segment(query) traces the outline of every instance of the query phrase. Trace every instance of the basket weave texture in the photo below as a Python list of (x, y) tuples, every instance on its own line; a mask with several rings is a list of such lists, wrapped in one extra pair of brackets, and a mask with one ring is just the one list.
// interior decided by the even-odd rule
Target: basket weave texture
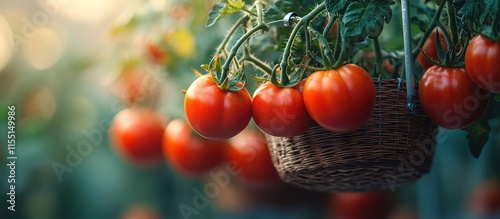
[(334, 133), (326, 130), (316, 124), (310, 127), (304, 134), (290, 138), (266, 136), (274, 165), (283, 181), (306, 189), (324, 192), (345, 191), (375, 191), (389, 189), (418, 180), (421, 176), (430, 170), (435, 149), (435, 139), (438, 128), (424, 115), (417, 97), (416, 102), (416, 114), (411, 114), (407, 109), (406, 85), (404, 81), (392, 80), (380, 80), (374, 79), (376, 90), (376, 104), (369, 120), (354, 132), (342, 133)]

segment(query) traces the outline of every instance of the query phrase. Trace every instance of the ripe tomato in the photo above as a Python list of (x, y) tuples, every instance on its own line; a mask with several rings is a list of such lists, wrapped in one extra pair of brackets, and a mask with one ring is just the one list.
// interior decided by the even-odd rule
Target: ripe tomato
[(318, 71), (310, 75), (305, 83), (303, 92), (305, 105), (309, 114), (319, 125), (328, 130), (335, 132), (342, 132), (353, 131), (365, 123), (369, 118), (375, 104), (376, 92), (375, 87), (370, 77), (364, 69), (354, 64), (346, 64), (337, 69), (322, 71)]
[(205, 138), (217, 140), (230, 138), (244, 129), (248, 124), (252, 116), (252, 107), (251, 98), (246, 88), (238, 91), (227, 91), (221, 90), (213, 80), (210, 74), (206, 74), (196, 79), (190, 86), (185, 94), (184, 107), (186, 116), (189, 123), (196, 132)]
[(213, 168), (223, 162), (224, 158), (224, 152), (227, 145), (227, 141), (222, 141), (208, 140), (203, 138), (192, 131), (188, 124), (181, 120), (172, 120), (167, 126), (163, 138), (163, 151), (165, 158), (172, 168), (186, 176), (193, 177), (200, 177), (209, 172)]
[(500, 62), (500, 42), (490, 41), (492, 40), (487, 39), (481, 35), (477, 35), (477, 36), (473, 38), (467, 48), (465, 58), (466, 68), (469, 75), (472, 80), (473, 81), (482, 88), (495, 93), (500, 93), (500, 68), (497, 66)]
[(109, 134), (112, 145), (124, 158), (131, 162), (140, 166), (152, 166), (160, 163), (162, 158), (162, 138), (164, 129), (165, 119), (155, 111), (148, 109), (130, 108), (128, 109), (124, 109), (115, 116), (110, 126)]
[(154, 62), (158, 64), (167, 64), (168, 60), (168, 57), (166, 52), (158, 45), (148, 40), (146, 43), (146, 51), (148, 55), (151, 59)]
[(419, 89), (419, 97), (424, 111), (431, 120), (438, 125), (450, 129), (458, 129), (466, 127), (472, 124), (478, 120), (486, 110), (489, 100), (490, 94), (476, 85), (469, 77), (465, 68), (447, 68), (439, 66), (431, 66), (424, 74), (420, 82)]
[(439, 39), (441, 44), (446, 52), (447, 48), (448, 50), (448, 46), (442, 30), (440, 29), (442, 28), (435, 27), (429, 35), (424, 44), (422, 48), (420, 53), (418, 54), (417, 58), (421, 66), (424, 71), (434, 65), (421, 53), (424, 53), (430, 58), (434, 61), (439, 62), (439, 57), (436, 45), (436, 31), (437, 29)]
[(358, 219), (381, 218), (387, 218), (392, 210), (393, 204), (392, 198), (389, 192), (344, 192), (342, 193), (332, 193), (330, 197), (330, 204), (333, 218), (342, 219)]
[(230, 147), (227, 148), (226, 155), (226, 159), (230, 162), (234, 162), (241, 171), (239, 175), (243, 182), (247, 183), (247, 185), (254, 187), (264, 187), (273, 185), (279, 181), (279, 177), (273, 164), (271, 159), (270, 154), (266, 140), (263, 134), (257, 131), (247, 129), (230, 139)]
[(253, 118), (258, 127), (264, 132), (270, 135), (284, 137), (292, 137), (303, 133), (308, 129), (312, 121), (306, 109), (304, 104), (302, 92), (305, 81), (303, 81), (293, 88), (281, 88), (276, 86), (269, 82), (263, 84), (258, 87), (254, 93), (252, 102)]
[(476, 187), (471, 193), (469, 199), (469, 208), (471, 211), (484, 217), (493, 216), (495, 213), (498, 217), (500, 214), (500, 182), (497, 180), (489, 180), (483, 182)]
[(114, 91), (125, 105), (130, 106), (132, 105), (149, 106), (156, 104), (159, 99), (160, 95), (162, 91), (163, 82), (161, 78), (157, 76), (152, 72), (147, 72), (142, 69), (131, 69), (123, 72), (120, 76), (114, 88)]

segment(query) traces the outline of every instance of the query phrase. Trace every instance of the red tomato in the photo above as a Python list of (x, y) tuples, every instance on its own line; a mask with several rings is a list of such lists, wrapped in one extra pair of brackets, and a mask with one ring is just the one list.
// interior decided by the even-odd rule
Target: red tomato
[(392, 198), (389, 192), (384, 192), (345, 192), (343, 193), (335, 193), (331, 194), (330, 199), (330, 204), (333, 218), (340, 219), (362, 219), (383, 218), (387, 218), (392, 210), (393, 204)]
[(304, 104), (302, 92), (305, 81), (303, 81), (293, 88), (281, 88), (276, 86), (269, 82), (263, 84), (258, 87), (253, 96), (252, 104), (253, 118), (258, 127), (264, 132), (270, 135), (284, 137), (292, 137), (303, 133), (308, 129), (312, 121), (306, 109)]
[(500, 93), (500, 70), (499, 66), (500, 60), (500, 41), (492, 41), (486, 38), (481, 35), (478, 35), (472, 39), (467, 48), (465, 58), (466, 68), (469, 75), (472, 80), (473, 81), (482, 88), (495, 93)]
[(488, 180), (478, 185), (471, 193), (469, 199), (469, 209), (473, 212), (479, 214), (483, 216), (490, 216), (491, 219), (495, 213), (498, 217), (500, 214), (500, 182), (496, 180)]
[(439, 63), (440, 62), (438, 53), (436, 45), (436, 29), (440, 37), (439, 38), (440, 42), (446, 52), (447, 48), (448, 50), (448, 45), (441, 28), (435, 27), (429, 35), (424, 44), (422, 48), (420, 53), (418, 54), (417, 58), (421, 66), (424, 71), (434, 65), (421, 53), (424, 53), (430, 58), (434, 61)]
[(212, 170), (215, 167), (224, 161), (224, 155), (227, 145), (227, 141), (222, 141), (208, 140), (203, 138), (192, 131), (188, 124), (181, 120), (172, 120), (167, 126), (163, 138), (163, 149), (164, 155), (167, 161), (172, 167), (175, 170), (186, 176), (193, 177), (200, 177)]
[(279, 177), (273, 164), (271, 159), (270, 154), (266, 140), (263, 134), (257, 131), (247, 129), (230, 139), (230, 147), (227, 148), (226, 154), (228, 162), (234, 162), (241, 171), (239, 176), (244, 182), (253, 187), (264, 187), (273, 185), (279, 181)]
[(146, 49), (147, 53), (153, 62), (157, 63), (158, 64), (165, 64), (168, 62), (168, 58), (166, 52), (156, 44), (148, 40), (146, 43)]
[(163, 80), (152, 72), (148, 73), (141, 69), (135, 69), (123, 72), (117, 82), (116, 86), (114, 90), (125, 105), (133, 105), (150, 106), (155, 104), (159, 99), (161, 92), (162, 92)]
[(155, 111), (148, 109), (128, 108), (130, 109), (124, 109), (115, 116), (110, 126), (110, 132), (109, 134), (111, 142), (115, 149), (127, 160), (140, 166), (152, 166), (160, 163), (162, 159), (162, 138), (165, 125), (165, 119)]
[(303, 93), (305, 105), (309, 114), (319, 125), (328, 130), (335, 132), (341, 132), (354, 131), (368, 120), (375, 104), (376, 92), (375, 87), (370, 77), (364, 69), (354, 64), (346, 64), (337, 69), (322, 71), (318, 71), (309, 76), (305, 84)]
[(424, 74), (420, 81), (419, 90), (419, 97), (424, 111), (431, 120), (438, 125), (450, 129), (460, 129), (468, 126), (479, 120), (482, 115), (485, 111), (488, 105), (490, 94), (476, 85), (469, 77), (465, 68), (447, 68), (439, 66), (431, 66)]
[(238, 91), (227, 91), (221, 90), (213, 80), (210, 74), (206, 74), (196, 79), (190, 86), (185, 94), (184, 107), (186, 116), (188, 121), (191, 126), (197, 133), (206, 138), (215, 140), (226, 139), (234, 136), (244, 129), (248, 124), (252, 116), (252, 107), (251, 98), (246, 88)]

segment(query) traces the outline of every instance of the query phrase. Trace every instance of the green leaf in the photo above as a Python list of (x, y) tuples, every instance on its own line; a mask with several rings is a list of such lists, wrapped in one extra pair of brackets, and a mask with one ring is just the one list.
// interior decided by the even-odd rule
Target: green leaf
[(367, 37), (376, 38), (381, 32), (385, 23), (389, 23), (392, 17), (392, 10), (390, 6), (395, 2), (391, 0), (374, 0), (367, 4), (358, 1), (354, 2), (351, 2), (347, 8), (343, 18), (342, 22), (345, 28), (341, 30), (343, 38), (352, 38), (356, 42), (363, 41)]
[(489, 133), (491, 129), (487, 120), (483, 119), (482, 119), (465, 130), (469, 132), (468, 133), (466, 137), (469, 141), (469, 148), (471, 153), (475, 158), (479, 157), (481, 152), (485, 145), (488, 141), (489, 137)]
[(209, 27), (216, 23), (216, 22), (224, 17), (234, 13), (240, 11), (244, 8), (245, 4), (242, 0), (223, 0), (221, 3), (215, 4), (213, 6), (208, 16), (209, 16), (206, 26)]
[(325, 0), (325, 2), (327, 10), (330, 14), (334, 14), (338, 12), (340, 12), (341, 13), (345, 11), (350, 2), (349, 0)]

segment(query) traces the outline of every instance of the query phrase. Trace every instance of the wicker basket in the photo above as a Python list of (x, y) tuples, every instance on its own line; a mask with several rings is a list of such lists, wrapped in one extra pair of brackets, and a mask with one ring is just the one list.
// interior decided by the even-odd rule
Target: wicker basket
[(346, 133), (334, 133), (326, 130), (317, 125), (313, 125), (304, 134), (289, 138), (266, 136), (268, 141), (273, 162), (282, 180), (288, 183), (307, 189), (324, 192), (341, 191), (372, 191), (390, 189), (403, 184), (414, 182), (430, 170), (435, 148), (435, 137), (437, 127), (424, 115), (416, 97), (416, 114), (411, 114), (407, 109), (407, 101), (406, 84), (397, 80), (374, 80), (377, 91), (375, 107), (368, 122), (354, 132)]

